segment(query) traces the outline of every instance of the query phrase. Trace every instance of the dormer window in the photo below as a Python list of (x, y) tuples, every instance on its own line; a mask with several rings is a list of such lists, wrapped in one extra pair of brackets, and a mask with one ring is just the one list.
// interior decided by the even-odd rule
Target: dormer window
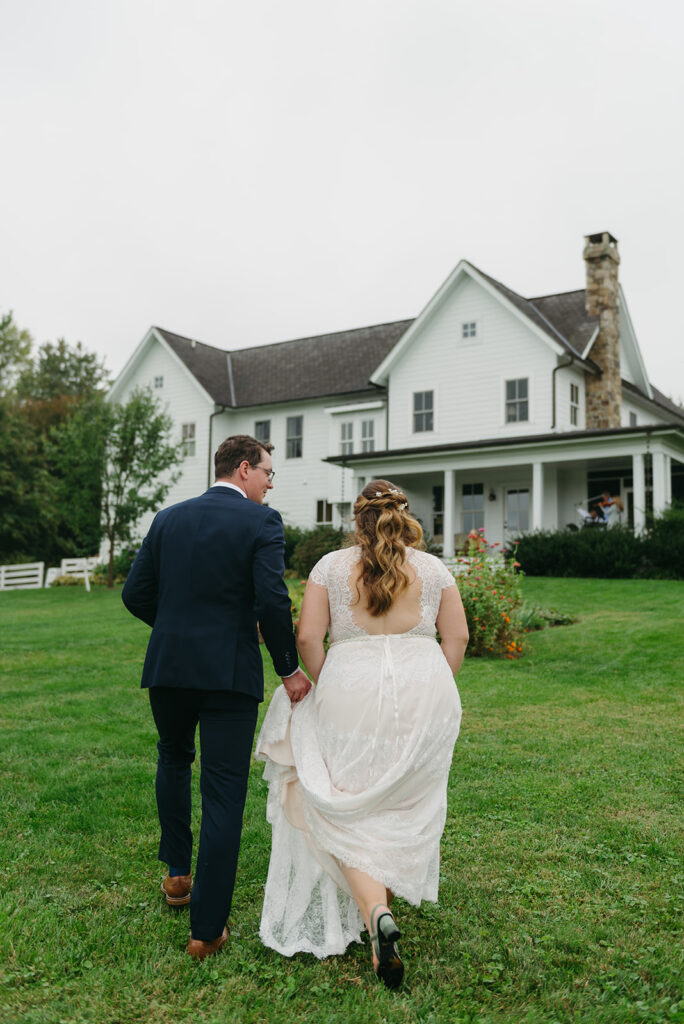
[(471, 338), (475, 338), (477, 335), (477, 323), (474, 321), (467, 322), (462, 322), (462, 338), (466, 339)]
[(162, 375), (154, 376), (154, 388), (159, 389), (163, 388), (164, 379)]

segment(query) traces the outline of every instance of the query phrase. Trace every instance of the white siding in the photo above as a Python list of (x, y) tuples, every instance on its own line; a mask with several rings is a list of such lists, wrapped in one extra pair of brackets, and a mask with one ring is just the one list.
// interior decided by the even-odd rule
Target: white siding
[[(255, 407), (248, 409), (226, 411), (214, 419), (213, 444), (214, 451), (223, 438), (238, 433), (253, 434), (255, 421), (267, 419), (271, 420), (271, 441), (275, 447), (272, 458), (275, 471), (274, 488), (269, 494), (268, 503), (279, 511), (288, 524), (309, 528), (315, 524), (317, 500), (326, 500), (332, 503), (353, 500), (351, 493), (351, 470), (345, 474), (345, 488), (342, 484), (342, 470), (323, 461), (329, 453), (329, 417), (324, 408), (330, 404), (329, 399)], [(302, 458), (286, 459), (286, 426), (287, 416), (303, 416)]]
[[(389, 388), (390, 448), (403, 448), (495, 437), (543, 433), (550, 429), (552, 412), (550, 390), (551, 372), (556, 364), (556, 356), (550, 348), (476, 282), (466, 277), (445, 300), (392, 369)], [(505, 423), (505, 380), (529, 378), (529, 420), (524, 422)], [(434, 432), (413, 433), (412, 396), (415, 391), (433, 390), (435, 399)], [(462, 323), (473, 321), (477, 323), (477, 337), (462, 339)]]
[[(189, 373), (169, 351), (158, 342), (152, 342), (147, 347), (133, 374), (116, 395), (116, 402), (126, 403), (136, 387), (152, 387), (152, 393), (161, 403), (174, 422), (172, 440), (180, 443), (183, 423), (195, 423), (195, 455), (187, 457), (180, 466), (182, 476), (171, 489), (164, 503), (165, 507), (202, 492), (207, 486), (207, 458), (209, 439), (209, 417), (213, 409), (213, 403), (204, 396)], [(136, 532), (139, 540), (145, 535), (154, 516), (151, 512), (141, 520)], [(163, 386), (159, 389), (154, 387), (155, 377), (163, 377)]]
[(651, 424), (657, 424), (671, 422), (677, 417), (667, 415), (666, 411), (655, 411), (652, 406), (640, 403), (638, 399), (631, 396), (623, 391), (621, 413), (621, 422), (622, 426), (630, 426), (630, 411), (636, 415), (636, 423), (638, 426)]

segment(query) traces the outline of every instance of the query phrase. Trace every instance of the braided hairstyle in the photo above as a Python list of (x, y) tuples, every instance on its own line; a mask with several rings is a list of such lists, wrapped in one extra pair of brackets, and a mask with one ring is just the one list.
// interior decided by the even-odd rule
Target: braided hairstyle
[(379, 616), (390, 610), (396, 596), (407, 587), (410, 581), (404, 567), (407, 546), (418, 547), (422, 541), (423, 532), (420, 523), (410, 514), (406, 495), (390, 481), (380, 479), (372, 481), (366, 485), (356, 501), (354, 507), (356, 534), (361, 550), (362, 571), (360, 579), (368, 590), (368, 610), (372, 616)]

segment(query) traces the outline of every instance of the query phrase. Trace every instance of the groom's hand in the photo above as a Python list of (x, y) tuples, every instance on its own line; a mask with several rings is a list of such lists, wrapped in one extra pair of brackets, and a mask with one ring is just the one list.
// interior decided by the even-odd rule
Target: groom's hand
[(312, 684), (306, 674), (300, 669), (293, 675), (281, 680), (292, 703), (297, 703), (305, 697), (311, 688)]

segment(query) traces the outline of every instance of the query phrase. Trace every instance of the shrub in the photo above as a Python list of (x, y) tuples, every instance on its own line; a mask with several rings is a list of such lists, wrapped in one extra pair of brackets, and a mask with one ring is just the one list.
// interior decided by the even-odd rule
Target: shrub
[[(115, 583), (124, 582), (127, 577), (139, 549), (139, 545), (122, 548), (115, 556), (114, 561), (114, 571)], [(107, 576), (108, 568), (107, 564), (98, 564), (93, 571), (93, 576)]]
[(285, 544), (285, 569), (293, 569), (292, 560), (294, 552), (297, 546), (307, 535), (307, 531), (299, 527), (286, 524), (284, 524)]
[(520, 536), (516, 548), (517, 557), (525, 574), (535, 576), (610, 578), (632, 578), (644, 563), (643, 540), (627, 527), (616, 526), (609, 529), (589, 528), (576, 531), (539, 531)]
[(317, 561), (326, 554), (342, 547), (346, 535), (343, 529), (330, 526), (319, 526), (312, 530), (305, 532), (304, 536), (299, 542), (294, 550), (291, 561), (292, 567), (301, 578), (306, 578)]
[(466, 653), (470, 656), (480, 656), (492, 654), (513, 658), (521, 655), (523, 650), (522, 641), (523, 631), (519, 619), (519, 612), (522, 604), (519, 565), (515, 558), (491, 557), (482, 531), (478, 531), (478, 537), (470, 536), (469, 557), (456, 560), (463, 569), (456, 576), (465, 611), (470, 637)]
[(684, 578), (684, 503), (676, 502), (660, 517), (651, 521), (648, 532), (644, 540), (645, 567), (638, 574), (642, 576), (676, 579)]
[(631, 528), (617, 525), (606, 529), (594, 527), (575, 531), (540, 531), (520, 536), (515, 551), (525, 574), (533, 576), (606, 578), (684, 578), (684, 506), (678, 503), (670, 507), (663, 516), (651, 520), (645, 534), (637, 535)]

